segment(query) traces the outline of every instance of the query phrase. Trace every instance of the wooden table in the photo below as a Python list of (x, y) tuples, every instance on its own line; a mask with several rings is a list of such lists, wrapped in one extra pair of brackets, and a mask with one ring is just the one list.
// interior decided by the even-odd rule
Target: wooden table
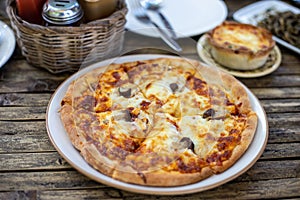
[[(45, 124), (46, 110), (50, 97), (56, 89), (71, 73), (67, 73), (54, 75), (42, 69), (29, 65), (22, 56), (18, 46), (11, 58), (0, 70), (0, 199), (90, 199), (224, 199), (247, 199), (270, 198), (274, 199), (287, 198), (300, 198), (300, 62), (299, 55), (279, 45), (282, 55), (282, 62), (279, 68), (271, 74), (260, 78), (246, 79), (239, 78), (259, 99), (267, 114), (269, 125), (269, 139), (265, 150), (261, 157), (252, 168), (237, 178), (223, 185), (213, 189), (193, 194), (178, 196), (160, 196), (137, 194), (113, 188), (91, 180), (75, 170), (60, 156), (51, 143), (48, 137)], [(134, 34), (129, 34), (125, 41), (124, 49), (129, 51), (139, 47), (145, 47), (152, 44), (165, 46), (159, 39), (149, 38)], [(201, 36), (195, 36), (192, 41), (178, 40), (184, 49), (182, 55), (200, 60), (196, 52), (195, 43)], [(234, 11), (254, 1), (250, 0), (230, 1), (226, 1), (229, 11), (229, 19)], [(0, 20), (10, 23), (3, 12), (4, 4), (0, 3), (2, 7)]]

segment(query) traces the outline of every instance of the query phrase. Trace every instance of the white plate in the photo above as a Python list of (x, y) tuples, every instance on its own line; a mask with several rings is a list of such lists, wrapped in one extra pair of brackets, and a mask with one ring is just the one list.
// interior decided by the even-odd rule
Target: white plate
[[(255, 25), (257, 25), (258, 16), (263, 14), (267, 9), (272, 8), (282, 12), (285, 11), (291, 11), (297, 14), (300, 13), (300, 9), (299, 9), (284, 2), (275, 0), (270, 0), (266, 1), (260, 1), (249, 5), (237, 11), (233, 14), (233, 18), (237, 21), (244, 23), (249, 23)], [(281, 39), (273, 35), (273, 39), (280, 44), (300, 54), (300, 49)]]
[[(207, 31), (220, 24), (226, 19), (227, 15), (227, 9), (226, 5), (223, 1), (219, 0), (184, 0), (186, 1), (178, 0), (164, 0), (163, 5), (164, 5), (161, 9), (161, 11), (167, 18), (177, 34), (179, 38), (193, 36), (198, 35)], [(159, 36), (156, 31), (151, 25), (147, 25), (139, 21), (134, 17), (131, 4), (133, 0), (126, 0), (128, 7), (127, 22), (125, 27), (134, 32), (140, 34), (153, 37), (157, 37)], [(151, 18), (155, 22), (161, 26), (159, 27), (165, 28), (159, 17), (152, 11), (148, 11)]]
[(206, 63), (211, 66), (215, 66), (228, 73), (237, 77), (248, 78), (252, 78), (264, 76), (273, 72), (280, 66), (281, 60), (282, 58), (281, 53), (278, 47), (276, 45), (275, 47), (270, 54), (265, 64), (261, 67), (257, 69), (253, 70), (240, 70), (230, 69), (224, 66), (223, 66), (215, 61), (210, 52), (210, 50), (209, 46), (206, 41), (207, 37), (205, 33), (198, 41), (197, 46), (197, 51), (201, 59)]
[(69, 84), (79, 76), (84, 74), (96, 68), (110, 64), (112, 61), (119, 63), (130, 61), (141, 60), (163, 57), (170, 57), (172, 56), (158, 55), (132, 55), (118, 58), (118, 60), (108, 60), (94, 64), (76, 73), (60, 85), (52, 97), (47, 108), (46, 123), (48, 134), (51, 141), (57, 150), (63, 157), (67, 161), (80, 172), (94, 180), (113, 187), (133, 192), (149, 194), (164, 195), (172, 195), (190, 193), (202, 191), (216, 187), (229, 181), (237, 177), (248, 170), (258, 159), (261, 155), (266, 145), (268, 134), (268, 125), (266, 115), (263, 108), (257, 99), (250, 90), (245, 87), (250, 98), (252, 106), (258, 117), (258, 127), (252, 143), (250, 145), (248, 149), (245, 153), (231, 168), (220, 174), (212, 176), (200, 182), (184, 186), (170, 187), (151, 187), (132, 184), (119, 181), (102, 174), (93, 168), (85, 161), (77, 150), (73, 146), (65, 131), (59, 115), (60, 103), (65, 94)]
[(1, 21), (0, 22), (0, 68), (6, 63), (11, 56), (14, 51), (16, 42), (15, 37), (13, 32), (8, 25)]

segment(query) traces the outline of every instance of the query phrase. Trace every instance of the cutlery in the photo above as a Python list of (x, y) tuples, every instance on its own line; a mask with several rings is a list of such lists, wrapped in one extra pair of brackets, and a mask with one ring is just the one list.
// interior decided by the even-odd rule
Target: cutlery
[(170, 23), (164, 15), (160, 10), (160, 9), (162, 6), (163, 0), (141, 0), (140, 3), (144, 8), (151, 10), (157, 13), (164, 24), (165, 26), (169, 31), (172, 36), (173, 39), (176, 39), (177, 37), (176, 33), (175, 32)]
[(139, 4), (138, 0), (133, 0), (131, 6), (132, 4), (132, 11), (134, 15), (139, 21), (143, 23), (152, 25), (157, 29), (160, 36), (166, 44), (167, 44), (173, 49), (178, 52), (182, 51), (182, 49), (177, 42), (170, 37), (169, 36), (165, 31), (165, 30), (160, 27), (153, 21), (150, 18), (147, 14), (145, 9)]

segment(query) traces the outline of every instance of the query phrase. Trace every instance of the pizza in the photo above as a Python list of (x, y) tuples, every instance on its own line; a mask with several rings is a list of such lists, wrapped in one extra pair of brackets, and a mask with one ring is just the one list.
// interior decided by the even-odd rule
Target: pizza
[(94, 168), (108, 176), (121, 181), (142, 185), (153, 186), (174, 186), (190, 184), (204, 179), (214, 174), (222, 173), (236, 162), (248, 148), (256, 131), (257, 121), (257, 116), (251, 107), (249, 98), (245, 89), (240, 82), (230, 75), (210, 67), (204, 66), (198, 61), (176, 57), (165, 57), (110, 65), (95, 69), (77, 78), (70, 84), (61, 104), (60, 112), (61, 120), (72, 143), (86, 161)]

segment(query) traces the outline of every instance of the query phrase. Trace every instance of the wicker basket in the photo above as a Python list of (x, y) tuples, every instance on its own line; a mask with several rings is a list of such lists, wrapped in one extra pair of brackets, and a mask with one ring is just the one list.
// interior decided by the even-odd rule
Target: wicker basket
[(124, 28), (126, 21), (125, 17), (128, 11), (126, 5), (125, 0), (118, 0), (117, 10), (113, 14), (106, 18), (97, 20), (81, 25), (77, 27), (73, 26), (67, 26), (63, 27), (57, 26), (50, 26), (48, 27), (29, 23), (21, 19), (17, 14), (15, 0), (8, 0), (7, 12), (12, 26), (17, 38), (17, 42), (22, 51), (22, 55), (26, 57), (27, 62), (34, 66), (44, 68), (53, 73), (59, 73), (67, 71), (73, 71), (97, 61), (116, 56), (121, 52), (123, 46), (124, 32)]

